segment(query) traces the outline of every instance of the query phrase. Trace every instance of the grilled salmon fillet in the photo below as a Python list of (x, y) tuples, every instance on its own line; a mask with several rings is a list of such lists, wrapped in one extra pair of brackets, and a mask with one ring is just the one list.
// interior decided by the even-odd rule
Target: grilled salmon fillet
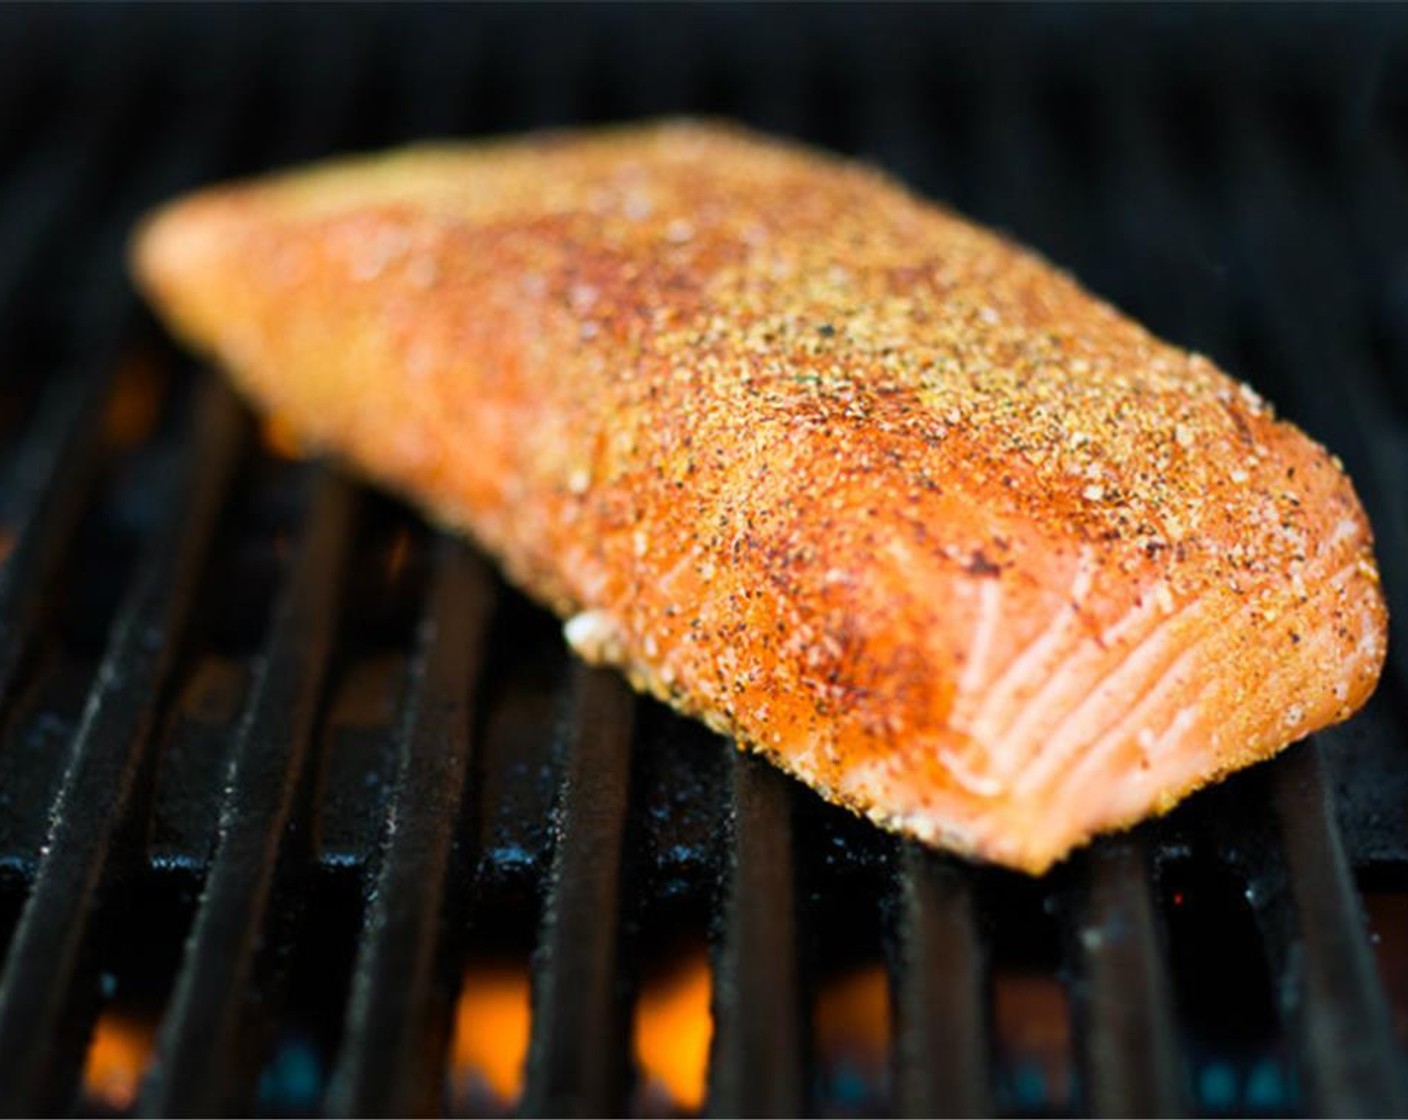
[(1386, 617), (1365, 515), (1338, 461), (1205, 359), (1161, 342), (1036, 256), (915, 196), (876, 170), (720, 125), (666, 122), (604, 131), (411, 149), (199, 192), (154, 214), (134, 240), (135, 276), (178, 334), (219, 361), (250, 397), (310, 445), (327, 449), (496, 555), (511, 578), (566, 619), (566, 639), (584, 658), (621, 667), (634, 684), (768, 757), (830, 800), (931, 845), (1037, 874), (1094, 834), (1164, 811), (1191, 791), (1352, 713), (1373, 691), (1385, 655)]

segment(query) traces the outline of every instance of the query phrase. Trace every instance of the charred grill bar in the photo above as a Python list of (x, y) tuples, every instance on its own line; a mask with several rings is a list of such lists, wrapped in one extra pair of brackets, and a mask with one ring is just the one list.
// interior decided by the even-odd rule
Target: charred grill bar
[(492, 603), (491, 579), (484, 563), (460, 544), (443, 541), (438, 548), (437, 567), (421, 630), (421, 652), (409, 686), (414, 689), (402, 731), (395, 793), (387, 807), (386, 842), (349, 997), (348, 1033), (330, 1091), (332, 1111), (353, 1115), (405, 1115), (434, 1110), (438, 1102), (436, 1053), (444, 1044), (443, 1033), (449, 1010), (439, 961), (441, 914), (451, 877), (455, 835), (470, 761), (473, 694), (465, 684), (478, 678)]
[[(0, 9), (0, 974), (0, 1112), (369, 1113), (510, 1106), (454, 1087), (459, 979), (480, 959), (515, 958), (532, 976), (521, 1107), (530, 1113), (650, 1111), (632, 1009), (680, 929), (709, 942), (713, 1013), (703, 1107), (713, 1113), (794, 1113), (1400, 1113), (1408, 1110), (1407, 994), (1389, 959), (1408, 950), (1394, 901), (1408, 894), (1408, 663), (1395, 650), (1380, 695), (1357, 720), (1129, 835), (1101, 843), (1039, 883), (967, 866), (876, 834), (601, 674), (570, 665), (551, 621), (501, 584), (480, 558), (325, 467), (284, 457), (211, 373), (191, 368), (145, 322), (122, 278), (121, 241), (144, 205), (208, 178), (435, 131), (477, 132), (668, 111), (718, 111), (882, 160), (925, 189), (1038, 245), (1163, 334), (1212, 353), (1343, 455), (1371, 511), (1395, 616), (1408, 618), (1408, 288), (1408, 90), (1400, 78), (1408, 26), (1397, 12), (1168, 13), (821, 10), (807, 14), (688, 10), (668, 22), (651, 10), (250, 12)], [(819, 1033), (818, 1008), (847, 969), (884, 963), (890, 996), (883, 1068), (858, 1075)], [(112, 1024), (142, 1024), (120, 1088), (102, 1096), (95, 1057)]]

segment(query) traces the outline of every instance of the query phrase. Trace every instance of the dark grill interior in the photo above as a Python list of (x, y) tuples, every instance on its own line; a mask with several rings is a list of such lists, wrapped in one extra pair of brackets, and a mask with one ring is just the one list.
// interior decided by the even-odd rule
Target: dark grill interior
[[(1365, 713), (1129, 835), (1102, 842), (1039, 882), (931, 856), (877, 833), (564, 653), (556, 623), (504, 586), (479, 557), (325, 466), (300, 460), (156, 330), (124, 282), (121, 245), (140, 209), (193, 184), (330, 152), (407, 140), (680, 111), (724, 114), (881, 161), (917, 187), (1036, 246), (1161, 334), (1214, 356), (1342, 455), (1370, 510), (1395, 616), (1408, 617), (1408, 26), (1396, 9), (222, 9), (0, 8), (0, 1032), (0, 1111), (191, 1114), (688, 1112), (698, 1108), (701, 1007), (713, 1004), (705, 1105), (712, 1113), (1355, 1114), (1408, 1112), (1408, 663), (1397, 653)], [(514, 1068), (529, 1031), (521, 1101)]]

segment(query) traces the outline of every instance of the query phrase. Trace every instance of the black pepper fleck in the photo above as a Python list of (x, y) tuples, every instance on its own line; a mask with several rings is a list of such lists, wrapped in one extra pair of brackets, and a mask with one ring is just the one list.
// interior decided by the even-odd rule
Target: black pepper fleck
[(964, 567), (969, 574), (982, 577), (995, 577), (1000, 575), (1003, 566), (990, 560), (980, 548), (974, 551)]

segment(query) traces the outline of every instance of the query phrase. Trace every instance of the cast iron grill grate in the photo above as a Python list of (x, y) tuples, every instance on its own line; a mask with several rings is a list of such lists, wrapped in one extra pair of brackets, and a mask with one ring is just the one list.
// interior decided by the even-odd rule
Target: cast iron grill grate
[[(436, 132), (472, 133), (682, 110), (723, 113), (880, 160), (921, 189), (1032, 242), (1153, 327), (1237, 370), (1344, 457), (1373, 516), (1392, 605), (1408, 615), (1408, 218), (1407, 23), (1395, 12), (970, 11), (547, 9), (177, 11), (0, 9), (0, 1024), (0, 1112), (289, 1114), (502, 1111), (515, 1105), (459, 1040), (484, 999), (468, 977), (518, 975), (522, 1013), (490, 1024), (507, 1039), (532, 1009), (519, 1108), (534, 1114), (691, 1111), (690, 1092), (660, 1084), (639, 1033), (644, 995), (678, 956), (708, 951), (713, 1029), (703, 1106), (713, 1113), (1300, 1114), (1408, 1112), (1408, 979), (1394, 960), (1408, 950), (1408, 676), (1398, 655), (1364, 714), (1130, 835), (1102, 842), (1040, 882), (958, 864), (878, 835), (564, 653), (553, 622), (502, 585), (479, 557), (321, 464), (287, 457), (213, 376), (176, 353), (144, 316), (122, 278), (121, 244), (141, 208), (201, 180)], [(878, 1005), (866, 1038), (844, 1037)]]

